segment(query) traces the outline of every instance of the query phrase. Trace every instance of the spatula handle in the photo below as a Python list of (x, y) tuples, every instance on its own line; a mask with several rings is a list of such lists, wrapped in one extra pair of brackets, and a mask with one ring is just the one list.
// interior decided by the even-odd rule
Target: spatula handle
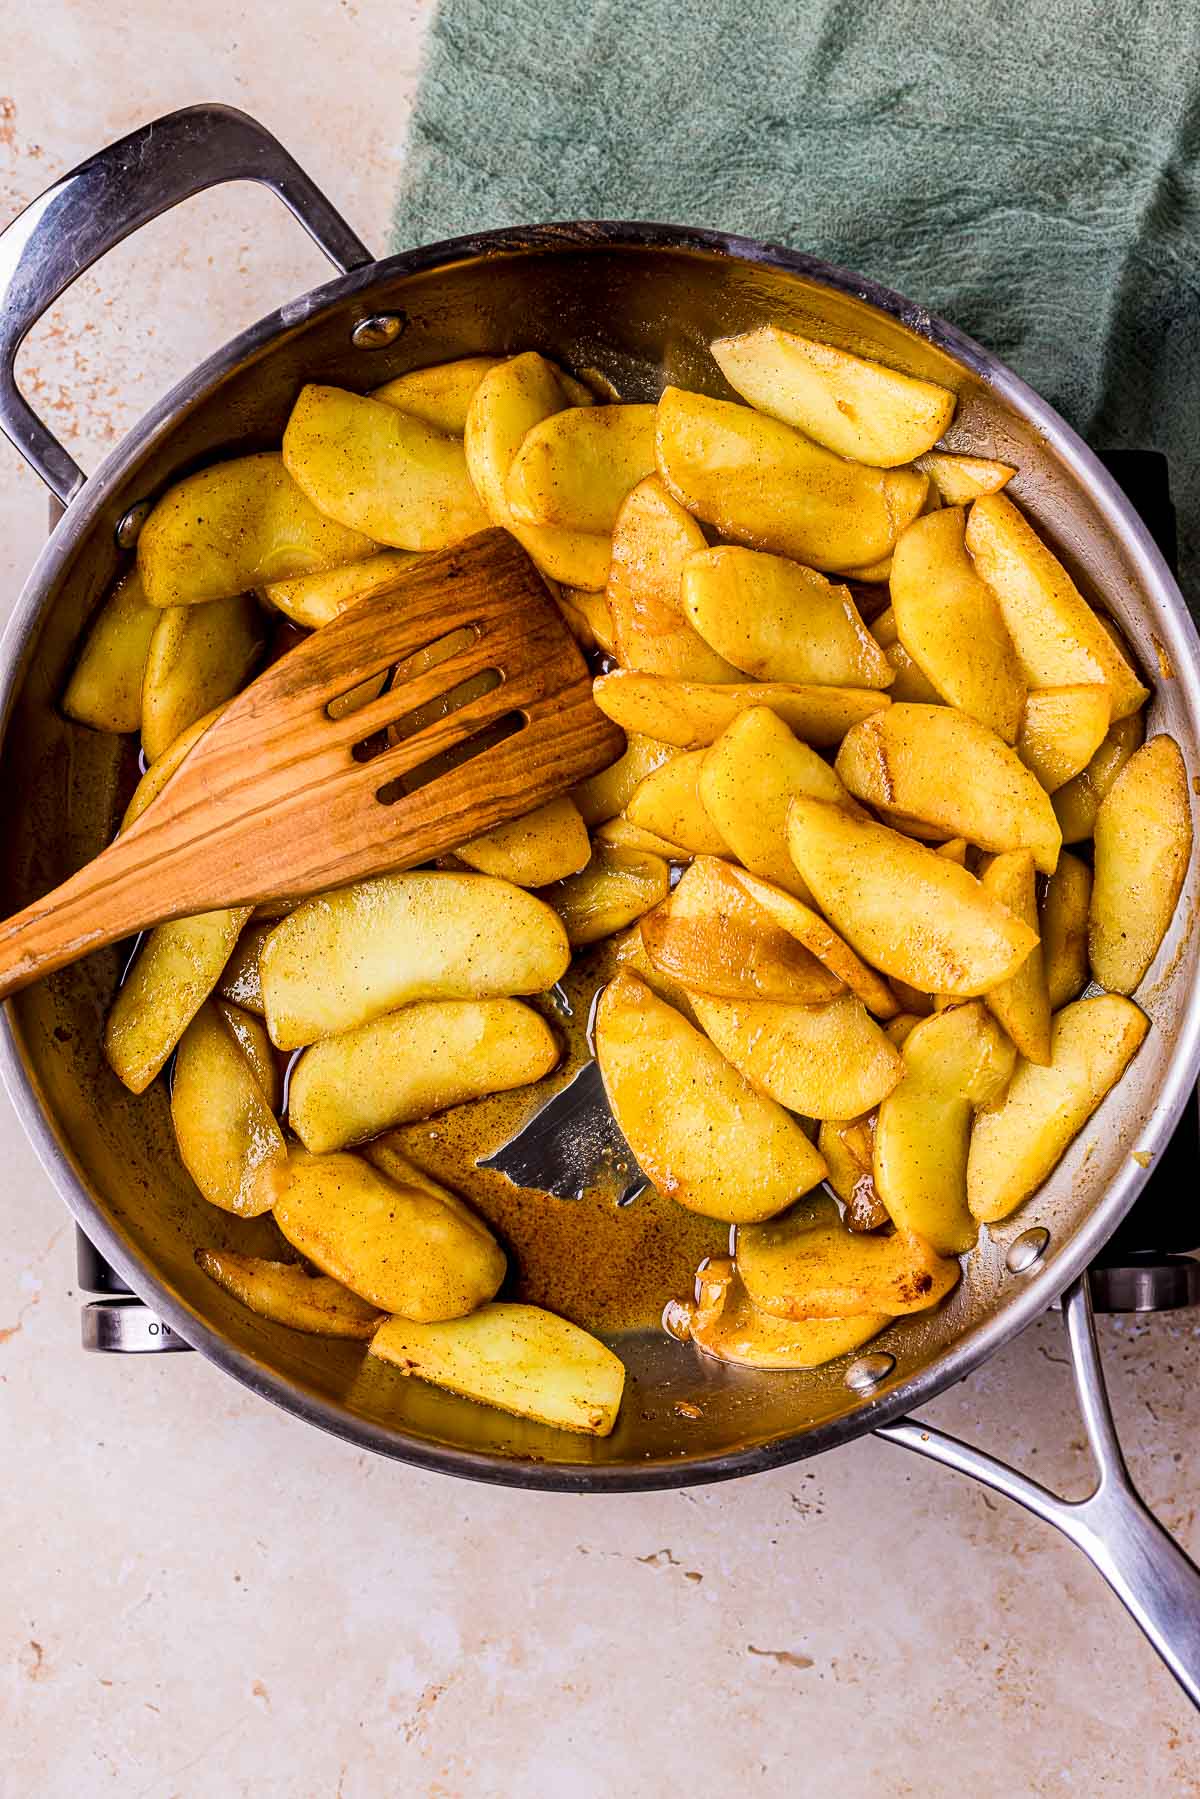
[(0, 924), (0, 999), (86, 954), (131, 935), (162, 917), (161, 899), (150, 876), (150, 861), (135, 828), (56, 888)]

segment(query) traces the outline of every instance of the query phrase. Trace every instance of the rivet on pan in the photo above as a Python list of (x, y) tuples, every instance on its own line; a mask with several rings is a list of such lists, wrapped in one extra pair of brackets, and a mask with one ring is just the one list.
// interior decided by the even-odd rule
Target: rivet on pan
[(132, 549), (136, 544), (142, 528), (151, 510), (151, 501), (142, 501), (131, 506), (120, 519), (115, 529), (115, 539), (118, 546), (123, 549)]
[(1024, 1231), (1013, 1240), (1006, 1253), (1006, 1265), (1009, 1271), (1018, 1274), (1028, 1272), (1042, 1259), (1050, 1239), (1050, 1233), (1045, 1227), (1035, 1226)]
[(844, 1379), (847, 1386), (859, 1393), (867, 1393), (888, 1375), (896, 1367), (896, 1358), (889, 1353), (880, 1351), (857, 1358), (847, 1370)]
[(369, 316), (359, 321), (353, 328), (351, 335), (354, 347), (366, 350), (382, 348), (395, 341), (402, 332), (402, 319), (396, 315), (381, 314)]

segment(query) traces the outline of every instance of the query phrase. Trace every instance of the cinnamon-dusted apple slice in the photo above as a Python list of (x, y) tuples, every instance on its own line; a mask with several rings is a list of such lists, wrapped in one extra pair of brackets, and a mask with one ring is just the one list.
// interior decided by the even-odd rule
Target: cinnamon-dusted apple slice
[(872, 466), (888, 468), (907, 463), (933, 446), (949, 425), (956, 406), (955, 394), (941, 385), (906, 374), (824, 343), (770, 325), (713, 342), (711, 353), (732, 387), (756, 408), (790, 424), (837, 454)]
[(1131, 993), (1150, 967), (1175, 913), (1192, 850), (1191, 801), (1186, 769), (1180, 749), (1172, 737), (1160, 734), (1131, 756), (1100, 806), (1095, 826), (1095, 876), (1090, 905), (1089, 956), (1096, 979), (1111, 992)]
[(798, 738), (817, 747), (835, 747), (852, 724), (890, 704), (883, 691), (782, 683), (712, 684), (673, 680), (619, 668), (595, 680), (594, 696), (600, 709), (629, 733), (639, 733), (683, 749), (709, 746), (743, 712), (758, 705), (774, 711)]
[(471, 400), (481, 381), (500, 360), (494, 355), (467, 357), (408, 371), (372, 391), (371, 397), (419, 419), (448, 435), (461, 437), (464, 433)]
[(1101, 683), (1109, 688), (1114, 721), (1138, 710), (1149, 694), (1098, 615), (1090, 608), (1063, 567), (1006, 494), (996, 493), (976, 499), (968, 516), (965, 540), (977, 572), (995, 595), (1018, 655), (1026, 683), (1031, 689)]
[(623, 813), (630, 799), (645, 776), (678, 754), (678, 750), (670, 743), (630, 731), (625, 752), (607, 768), (588, 778), (571, 790), (571, 798), (589, 829)]
[(787, 892), (743, 868), (728, 866), (727, 879), (737, 884), (773, 922), (796, 939), (853, 993), (880, 1019), (892, 1018), (900, 1008), (888, 985), (819, 914)]
[(914, 459), (915, 465), (929, 476), (933, 488), (945, 506), (962, 506), (985, 494), (996, 492), (1003, 488), (1016, 472), (1015, 467), (996, 460), (968, 455), (932, 450)]
[(875, 1126), (872, 1163), (875, 1186), (888, 1213), (899, 1227), (917, 1232), (942, 1254), (955, 1255), (972, 1248), (979, 1229), (967, 1206), (967, 1163), (971, 1126), (976, 1108), (996, 1099), (1003, 1092), (1016, 1063), (1016, 1051), (981, 1001), (975, 1001), (932, 1015), (913, 1027), (903, 1046), (904, 1077), (881, 1104)]
[(712, 1257), (697, 1274), (695, 1302), (671, 1302), (664, 1320), (670, 1333), (690, 1340), (705, 1354), (717, 1360), (744, 1367), (768, 1369), (812, 1369), (859, 1348), (891, 1322), (885, 1314), (864, 1314), (848, 1319), (785, 1319), (758, 1309), (749, 1298), (730, 1257)]
[(1107, 994), (1074, 1001), (1054, 1017), (1050, 1063), (1045, 1068), (1021, 1059), (1002, 1103), (977, 1114), (968, 1157), (968, 1203), (975, 1219), (991, 1223), (1008, 1216), (1047, 1179), (1071, 1143), (1124, 1072), (1146, 1035), (1150, 1022), (1137, 1006), (1121, 995)]
[(1027, 695), (1017, 751), (1049, 794), (1055, 792), (1084, 769), (1103, 742), (1110, 724), (1111, 698), (1109, 689), (1103, 683), (1034, 690)]
[(1041, 905), (1040, 928), (1050, 1009), (1053, 1013), (1079, 996), (1089, 980), (1088, 941), (1088, 923), (1093, 874), (1088, 865), (1067, 851), (1063, 851), (1054, 875), (1047, 884)]
[(642, 921), (642, 938), (654, 966), (684, 986), (713, 997), (775, 999), (801, 1004), (820, 1003), (844, 991), (843, 983), (792, 934), (777, 923), (739, 882), (733, 866), (714, 857), (700, 856), (683, 875), (669, 900)]
[(848, 992), (821, 1005), (802, 1005), (774, 1001), (717, 999), (690, 989), (688, 994), (698, 1021), (719, 1050), (760, 1091), (800, 1115), (819, 1119), (856, 1117), (871, 1109), (895, 1086), (903, 1071), (899, 1054), (857, 998)]
[(1017, 740), (1027, 684), (999, 602), (976, 571), (964, 545), (965, 516), (961, 508), (949, 507), (920, 517), (902, 535), (893, 554), (890, 588), (899, 641), (943, 699), (981, 722), (1010, 744)]
[(374, 1333), (369, 1353), (396, 1366), (404, 1376), (418, 1378), (480, 1403), (561, 1429), (597, 1437), (609, 1435), (617, 1420), (626, 1374), (620, 1359), (607, 1346), (572, 1322), (532, 1305), (498, 1302), (482, 1306), (466, 1317), (437, 1322), (415, 1322), (403, 1317), (391, 1317)]
[(842, 1225), (832, 1200), (814, 1199), (794, 1208), (786, 1217), (738, 1230), (735, 1260), (751, 1302), (771, 1315), (794, 1319), (847, 1318), (867, 1314), (897, 1316), (927, 1310), (939, 1303), (959, 1280), (958, 1263), (940, 1255), (916, 1233), (903, 1229), (889, 1235), (852, 1233)]
[(788, 805), (795, 794), (806, 794), (859, 811), (835, 771), (808, 745), (799, 741), (772, 710), (756, 707), (739, 715), (705, 755), (700, 765), (699, 794), (706, 811), (728, 848), (748, 869), (804, 900), (810, 897), (788, 851), (786, 827)]
[(256, 1258), (226, 1250), (205, 1248), (194, 1251), (198, 1267), (252, 1313), (306, 1334), (363, 1341), (369, 1340), (386, 1315), (327, 1275), (311, 1275), (299, 1264)]
[(582, 871), (541, 890), (541, 897), (562, 919), (572, 949), (595, 943), (630, 925), (664, 901), (669, 890), (669, 867), (658, 853), (599, 842), (594, 843), (590, 860)]
[(892, 668), (858, 612), (848, 587), (794, 561), (732, 544), (710, 549), (702, 547), (688, 558), (682, 570), (681, 603), (696, 632), (733, 667), (764, 681), (886, 688), (892, 680)]
[(733, 1223), (760, 1220), (774, 1215), (823, 1178), (826, 1164), (789, 1113), (755, 1089), (698, 1030), (633, 974), (623, 971), (604, 988), (597, 1010), (595, 1028), (596, 1054), (613, 1115), (643, 1171), (661, 1191), (692, 1211)]
[(691, 853), (721, 856), (728, 852), (728, 845), (702, 796), (700, 783), (706, 764), (707, 751), (698, 750), (679, 754), (645, 776), (629, 799), (624, 811), (630, 822), (680, 846)]
[(991, 851), (1030, 848), (1042, 873), (1053, 873), (1061, 846), (1061, 833), (1047, 792), (1014, 751), (982, 723), (950, 706), (900, 704), (855, 726), (844, 739), (834, 767), (849, 792), (861, 800)]
[(1013, 974), (1038, 941), (1037, 933), (992, 897), (966, 869), (887, 827), (851, 817), (844, 809), (818, 800), (797, 797), (789, 808), (788, 841), (797, 867), (836, 929), (878, 970), (924, 992), (971, 998), (985, 992)]
[(701, 528), (670, 494), (657, 474), (638, 482), (622, 502), (613, 528), (612, 553), (606, 597), (613, 626), (617, 659), (624, 668), (682, 680), (725, 683), (738, 680), (738, 670), (697, 631), (684, 609), (682, 576), (691, 556), (708, 548)]
[(593, 592), (604, 589), (609, 569), (610, 539), (608, 533), (581, 532), (552, 526), (520, 524), (510, 509), (506, 488), (510, 468), (527, 434), (539, 423), (580, 400), (569, 393), (564, 372), (534, 351), (498, 363), (483, 375), (469, 400), (462, 442), (472, 482), (492, 523), (511, 531), (544, 574), (573, 588)]
[(818, 1135), (818, 1147), (828, 1165), (827, 1183), (844, 1204), (843, 1221), (851, 1231), (872, 1231), (887, 1226), (891, 1218), (876, 1188), (873, 1173), (873, 1142), (877, 1112), (860, 1119), (822, 1121)]
[(576, 531), (611, 535), (621, 504), (634, 486), (654, 472), (656, 407), (644, 404), (617, 404), (604, 406), (572, 407), (553, 413), (528, 430), (508, 471), (504, 493), (514, 519), (521, 525), (550, 526)]
[[(986, 1004), (1023, 1056), (1035, 1063), (1046, 1065), (1050, 1055), (1051, 1008), (1042, 946), (1039, 942), (1011, 978), (988, 992)], [(1028, 851), (1009, 851), (990, 858), (979, 871), (982, 887), (1034, 930), (1039, 930), (1033, 858)]]
[(725, 538), (824, 570), (843, 570), (870, 565), (891, 551), (900, 532), (918, 514), (928, 489), (927, 477), (913, 469), (878, 470), (844, 460), (789, 426), (746, 407), (668, 386), (658, 404), (656, 446), (659, 471), (670, 490), (688, 511), (716, 527)]
[(1052, 801), (1065, 844), (1077, 843), (1093, 836), (1099, 808), (1121, 770), (1144, 741), (1143, 715), (1135, 713), (1113, 723), (1086, 767), (1054, 793)]
[[(310, 384), (300, 390), (283, 435), (283, 460), (288, 473), (323, 515), (380, 543), (399, 549), (430, 551), (448, 547), (487, 527), (488, 518), (470, 478), (462, 442), (384, 403), (337, 387)], [(353, 560), (353, 551), (334, 558), (338, 563)], [(304, 570), (279, 568), (275, 577)], [(255, 584), (273, 577), (260, 573)]]

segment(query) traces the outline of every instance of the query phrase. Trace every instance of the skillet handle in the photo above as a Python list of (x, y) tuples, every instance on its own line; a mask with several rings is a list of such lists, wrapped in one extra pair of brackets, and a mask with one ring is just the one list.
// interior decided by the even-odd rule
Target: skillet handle
[(1087, 1274), (1068, 1287), (1062, 1302), (1079, 1405), (1099, 1477), (1093, 1492), (1081, 1501), (1069, 1502), (1001, 1461), (953, 1437), (908, 1418), (880, 1426), (875, 1434), (973, 1477), (1061, 1530), (1091, 1561), (1133, 1617), (1195, 1706), (1200, 1707), (1200, 1571), (1146, 1506), (1131, 1482), (1114, 1426), (1097, 1345)]
[(182, 109), (141, 127), (78, 165), (33, 202), (0, 235), (0, 428), (65, 506), (84, 483), (84, 473), (19, 392), (13, 366), (22, 341), (41, 316), (83, 272), (135, 230), (183, 200), (216, 184), (247, 179), (266, 185), (283, 201), (342, 273), (373, 260), (366, 246), (274, 136), (242, 111), (214, 103)]

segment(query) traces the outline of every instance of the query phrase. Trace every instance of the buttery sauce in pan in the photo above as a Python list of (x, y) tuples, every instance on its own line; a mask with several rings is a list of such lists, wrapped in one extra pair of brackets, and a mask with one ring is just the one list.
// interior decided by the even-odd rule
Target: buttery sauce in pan
[(605, 948), (574, 959), (561, 984), (572, 1015), (544, 1000), (534, 1000), (564, 1043), (564, 1059), (553, 1076), (534, 1087), (490, 1096), (394, 1132), (391, 1139), (428, 1173), (468, 1198), (493, 1227), (509, 1254), (510, 1269), (502, 1295), (542, 1305), (589, 1329), (608, 1332), (657, 1326), (671, 1296), (690, 1291), (702, 1258), (727, 1251), (729, 1226), (689, 1212), (651, 1187), (625, 1207), (618, 1204), (619, 1181), (593, 1187), (580, 1199), (561, 1199), (543, 1192), (516, 1187), (500, 1172), (475, 1165), (506, 1142), (590, 1057), (585, 1031), (594, 995), (611, 968), (611, 950)]

